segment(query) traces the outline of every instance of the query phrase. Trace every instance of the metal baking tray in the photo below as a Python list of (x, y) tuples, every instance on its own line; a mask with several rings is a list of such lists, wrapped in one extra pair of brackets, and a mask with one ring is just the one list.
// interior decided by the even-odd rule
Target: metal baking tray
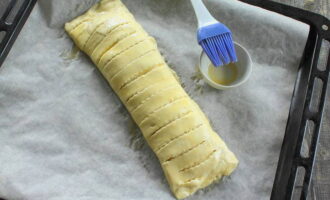
[(0, 17), (0, 67), (8, 54), (11, 48), (19, 33), (27, 19), (35, 4), (37, 0), (0, 0), (0, 14), (3, 14)]
[[(266, 0), (240, 0), (240, 1), (266, 9), (286, 16), (302, 22), (310, 26), (310, 30), (303, 54), (299, 65), (297, 78), (295, 84), (286, 128), (279, 159), (272, 191), (271, 196), (271, 200), (275, 200), (292, 199), (295, 193), (295, 199), (307, 199), (308, 192), (314, 165), (323, 113), (330, 69), (330, 52), (327, 52), (326, 58), (327, 60), (322, 67), (320, 56), (322, 44), (326, 41), (330, 42), (330, 21), (323, 16), (318, 14), (290, 6)], [(306, 133), (307, 123), (312, 123), (314, 127), (311, 133), (311, 141), (307, 155), (302, 155), (303, 140)], [(304, 169), (305, 172), (302, 177), (302, 184), (300, 188), (294, 186), (298, 178), (298, 168)], [(317, 90), (315, 86), (318, 81), (322, 86)], [(313, 102), (319, 102), (315, 109), (312, 109)]]
[[(310, 30), (302, 57), (299, 65), (297, 77), (295, 84), (286, 128), (272, 191), (270, 200), (280, 200), (299, 199), (303, 200), (307, 198), (312, 175), (322, 119), (329, 76), (330, 66), (330, 50), (326, 56), (326, 60), (321, 68), (320, 52), (325, 41), (330, 42), (330, 21), (321, 15), (294, 7), (267, 0), (239, 0), (242, 2), (256, 6), (274, 12), (278, 13), (302, 22), (310, 26)], [(29, 15), (37, 0), (8, 0), (7, 4), (0, 2), (0, 6), (4, 11), (0, 19), (0, 68), (8, 53)], [(306, 134), (306, 128), (308, 123), (312, 123), (314, 128), (310, 134), (311, 141), (309, 146), (307, 155), (302, 155), (303, 141)], [(295, 186), (298, 179), (302, 179), (302, 184), (299, 188)], [(316, 109), (311, 109), (312, 102), (318, 102)], [(321, 87), (316, 91), (315, 87), (316, 82), (321, 83)], [(300, 168), (304, 169), (304, 174), (298, 173)], [(316, 92), (320, 94), (315, 95)]]

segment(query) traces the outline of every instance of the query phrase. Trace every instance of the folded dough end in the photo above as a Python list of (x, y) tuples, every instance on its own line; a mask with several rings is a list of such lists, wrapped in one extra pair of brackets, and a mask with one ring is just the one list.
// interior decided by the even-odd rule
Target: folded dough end
[[(214, 155), (215, 161), (208, 166), (208, 171), (204, 171), (203, 176), (189, 180), (183, 183), (179, 184), (174, 183), (170, 184), (171, 188), (175, 195), (177, 199), (183, 199), (193, 194), (198, 190), (206, 187), (220, 179), (224, 176), (230, 175), (236, 168), (239, 162), (233, 153), (229, 151), (227, 147), (223, 147), (222, 151)], [(171, 178), (167, 177), (170, 183)]]

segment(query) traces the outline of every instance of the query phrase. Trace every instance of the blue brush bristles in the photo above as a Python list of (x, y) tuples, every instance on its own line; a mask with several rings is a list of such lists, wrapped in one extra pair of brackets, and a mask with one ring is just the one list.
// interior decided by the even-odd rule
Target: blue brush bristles
[(202, 47), (205, 52), (208, 56), (213, 64), (216, 67), (228, 64), (232, 62), (237, 62), (237, 57), (232, 38), (232, 34), (230, 30), (223, 24), (219, 23), (214, 23), (216, 24), (212, 24), (199, 28), (197, 35), (198, 42)]

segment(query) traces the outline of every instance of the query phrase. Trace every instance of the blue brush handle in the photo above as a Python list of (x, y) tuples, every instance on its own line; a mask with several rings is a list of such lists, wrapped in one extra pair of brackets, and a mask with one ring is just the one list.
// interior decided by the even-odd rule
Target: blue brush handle
[(211, 24), (218, 23), (218, 21), (213, 17), (205, 6), (202, 0), (191, 0), (191, 2), (193, 6), (198, 22), (198, 28), (200, 28)]

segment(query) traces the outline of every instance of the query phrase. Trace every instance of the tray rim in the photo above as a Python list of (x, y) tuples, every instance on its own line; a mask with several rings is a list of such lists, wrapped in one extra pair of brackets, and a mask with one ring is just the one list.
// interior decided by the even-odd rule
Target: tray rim
[[(298, 167), (303, 167), (305, 171), (302, 189), (300, 193), (300, 199), (303, 200), (307, 199), (314, 165), (322, 120), (328, 84), (330, 68), (330, 51), (329, 49), (326, 67), (323, 71), (318, 69), (318, 63), (320, 56), (321, 45), (324, 39), (330, 43), (330, 20), (319, 14), (288, 5), (268, 0), (239, 0), (239, 1), (268, 10), (286, 16), (304, 23), (310, 26), (309, 34), (305, 45), (304, 52), (301, 59), (297, 73), (298, 75), (295, 83), (285, 132), (282, 144), (270, 200), (289, 200), (293, 198), (294, 187), (297, 177), (297, 171)], [(302, 146), (307, 121), (312, 121), (315, 127), (312, 136), (309, 154), (306, 158), (300, 154)], [(323, 83), (318, 111), (312, 111), (309, 107), (311, 103), (314, 85), (316, 79), (320, 79)], [(324, 24), (328, 29), (323, 29)]]

